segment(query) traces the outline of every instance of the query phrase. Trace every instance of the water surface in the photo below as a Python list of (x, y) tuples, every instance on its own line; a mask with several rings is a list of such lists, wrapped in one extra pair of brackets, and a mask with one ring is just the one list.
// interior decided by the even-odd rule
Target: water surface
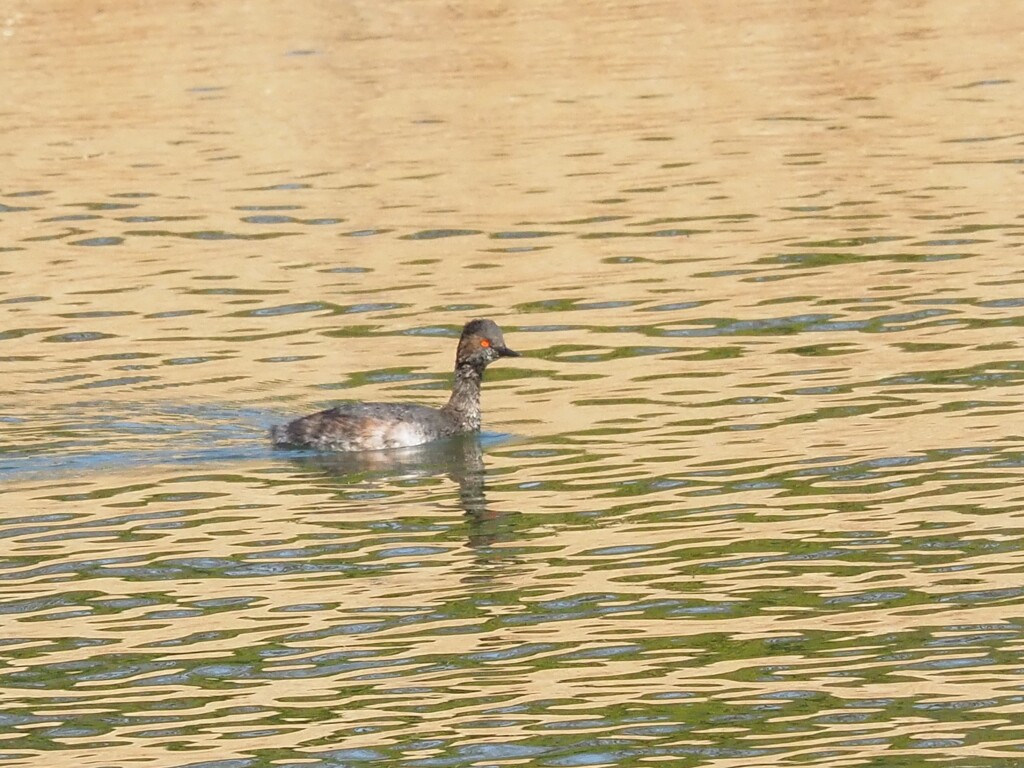
[[(10, 765), (259, 768), (274, 766), (828, 766), (1001, 768), (1021, 761), (1024, 641), (1022, 265), (1019, 13), (935, 0), (911, 8), (810, 3), (588, 5), (393, 3), (122, 7), (20, 5), (0, 17), (0, 157), (0, 395), (0, 757)], [(499, 361), (486, 373), (484, 435), (392, 456), (330, 457), (270, 450), (268, 425), (348, 398), (444, 402), (459, 327), (475, 316), (494, 317), (523, 358)]]

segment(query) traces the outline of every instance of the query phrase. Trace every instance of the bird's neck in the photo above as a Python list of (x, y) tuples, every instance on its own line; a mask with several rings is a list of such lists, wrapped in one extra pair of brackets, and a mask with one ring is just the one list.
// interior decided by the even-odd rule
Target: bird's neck
[(456, 420), (461, 431), (475, 431), (480, 429), (481, 418), (480, 403), (480, 395), (483, 369), (469, 364), (461, 364), (456, 366), (451, 395), (448, 402), (442, 409)]

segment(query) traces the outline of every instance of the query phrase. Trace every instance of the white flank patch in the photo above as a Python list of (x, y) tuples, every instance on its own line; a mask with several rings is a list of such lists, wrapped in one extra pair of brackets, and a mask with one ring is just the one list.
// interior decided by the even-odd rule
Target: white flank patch
[(385, 439), (386, 447), (405, 447), (419, 445), (427, 441), (427, 438), (422, 429), (418, 425), (410, 423), (401, 422), (393, 425), (387, 432)]

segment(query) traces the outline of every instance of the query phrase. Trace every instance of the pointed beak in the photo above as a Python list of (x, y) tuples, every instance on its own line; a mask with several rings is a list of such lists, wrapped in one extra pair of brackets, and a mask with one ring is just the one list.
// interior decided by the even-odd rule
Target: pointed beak
[(522, 357), (521, 353), (515, 351), (505, 346), (501, 346), (495, 348), (498, 353), (500, 357)]

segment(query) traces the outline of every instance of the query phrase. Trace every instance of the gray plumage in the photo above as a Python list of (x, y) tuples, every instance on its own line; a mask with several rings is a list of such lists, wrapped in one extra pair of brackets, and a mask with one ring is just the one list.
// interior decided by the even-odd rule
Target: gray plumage
[(440, 409), (415, 404), (393, 403), (353, 403), (341, 405), (271, 428), (271, 441), (278, 447), (311, 447), (319, 450), (344, 452), (388, 449), (418, 445), (449, 436), (479, 430), (481, 421), (480, 394), (483, 373), (487, 365), (500, 357), (520, 355), (506, 346), (500, 328), (491, 320), (480, 319), (470, 321), (464, 326), (457, 349), (455, 371), (451, 395), (447, 403)]

